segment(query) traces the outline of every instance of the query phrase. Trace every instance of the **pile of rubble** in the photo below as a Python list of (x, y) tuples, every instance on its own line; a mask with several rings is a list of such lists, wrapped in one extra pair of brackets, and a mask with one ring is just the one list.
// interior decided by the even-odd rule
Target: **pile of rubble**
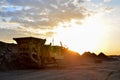
[(13, 64), (12, 64), (16, 57), (17, 49), (17, 45), (12, 43), (8, 43), (2, 42), (0, 40), (0, 69), (8, 69), (13, 67), (15, 65)]
[(102, 63), (104, 61), (118, 61), (118, 59), (116, 58), (111, 57), (106, 55), (102, 52), (101, 52), (97, 55), (94, 53), (92, 53), (88, 51), (89, 52), (85, 52), (81, 55), (81, 59), (87, 61), (91, 61), (97, 63)]

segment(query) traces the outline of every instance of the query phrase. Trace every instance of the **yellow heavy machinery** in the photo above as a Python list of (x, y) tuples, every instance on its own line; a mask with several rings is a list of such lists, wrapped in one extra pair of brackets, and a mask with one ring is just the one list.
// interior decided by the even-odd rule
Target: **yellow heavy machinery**
[(51, 44), (47, 45), (45, 45), (46, 39), (42, 39), (33, 37), (23, 37), (21, 38), (13, 38), (17, 43), (18, 48), (18, 52), (17, 54), (19, 61), (20, 64), (24, 67), (28, 67), (33, 68), (33, 67), (37, 68), (41, 68), (46, 66), (48, 64), (52, 64), (50, 63), (55, 64), (60, 64), (58, 63), (57, 62), (58, 59), (62, 59), (64, 58), (64, 54), (65, 48), (61, 46), (52, 46)]

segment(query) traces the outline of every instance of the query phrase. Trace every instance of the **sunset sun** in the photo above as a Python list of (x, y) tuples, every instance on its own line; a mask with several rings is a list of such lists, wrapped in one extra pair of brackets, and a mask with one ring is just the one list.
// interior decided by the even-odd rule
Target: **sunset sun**
[(70, 49), (74, 51), (79, 52), (81, 54), (85, 51), (97, 51), (98, 46), (99, 47), (103, 37), (102, 37), (104, 33), (104, 24), (101, 24), (101, 20), (99, 16), (93, 16), (91, 17), (90, 17), (84, 20), (83, 23), (84, 24), (79, 24), (79, 22), (78, 24), (79, 20), (74, 20), (74, 19), (69, 22), (67, 22), (59, 24), (57, 29), (55, 29), (56, 33), (55, 38), (54, 36), (55, 42), (56, 44), (58, 40), (58, 42), (60, 41)]

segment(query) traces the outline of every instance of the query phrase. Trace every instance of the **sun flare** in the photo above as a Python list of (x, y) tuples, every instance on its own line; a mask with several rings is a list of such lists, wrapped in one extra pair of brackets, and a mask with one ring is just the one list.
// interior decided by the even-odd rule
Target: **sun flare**
[(78, 20), (74, 20), (74, 19), (69, 22), (70, 23), (67, 22), (59, 24), (59, 25), (55, 30), (57, 34), (54, 36), (55, 40), (56, 43), (60, 41), (70, 49), (80, 53), (81, 54), (85, 51), (97, 51), (97, 49), (100, 45), (100, 43), (102, 39), (102, 37), (104, 33), (104, 27), (105, 25), (101, 23), (101, 20), (99, 16), (92, 16), (94, 17), (90, 17), (83, 21), (83, 24), (76, 23), (78, 22)]

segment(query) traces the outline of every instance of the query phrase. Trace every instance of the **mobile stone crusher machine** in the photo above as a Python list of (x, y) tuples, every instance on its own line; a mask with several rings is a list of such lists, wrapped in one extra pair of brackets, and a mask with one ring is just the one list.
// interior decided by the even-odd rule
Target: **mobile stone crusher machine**
[(51, 44), (47, 45), (45, 45), (46, 39), (37, 38), (33, 37), (23, 37), (19, 38), (12, 38), (17, 42), (18, 50), (17, 56), (19, 60), (19, 64), (20, 62), (21, 66), (25, 67), (36, 68), (42, 68), (48, 65), (49, 64), (54, 64), (58, 65), (59, 63), (58, 64), (57, 60), (61, 60), (64, 59), (65, 49), (64, 47), (60, 46), (52, 46)]

